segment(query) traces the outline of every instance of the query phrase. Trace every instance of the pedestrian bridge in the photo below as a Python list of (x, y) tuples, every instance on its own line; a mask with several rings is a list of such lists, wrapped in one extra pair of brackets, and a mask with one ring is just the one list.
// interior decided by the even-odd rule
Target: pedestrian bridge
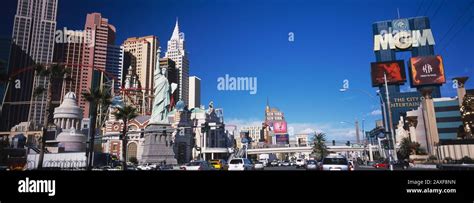
[[(247, 150), (247, 154), (258, 154), (277, 153), (283, 153), (304, 152), (312, 152), (313, 150), (314, 149), (310, 146), (306, 146), (308, 147), (289, 147), (265, 148), (249, 149)], [(328, 151), (333, 152), (352, 152), (369, 150), (369, 147), (363, 147), (343, 146), (327, 146)], [(372, 147), (372, 151), (374, 151), (378, 150), (376, 146), (370, 146)]]

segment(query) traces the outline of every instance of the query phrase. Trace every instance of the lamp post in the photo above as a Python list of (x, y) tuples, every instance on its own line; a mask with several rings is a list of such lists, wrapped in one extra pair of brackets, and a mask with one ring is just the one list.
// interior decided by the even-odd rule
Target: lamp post
[[(383, 117), (383, 121), (385, 126), (388, 126), (387, 111), (386, 113), (385, 103), (383, 98), (378, 89), (375, 97), (374, 95), (373, 95), (368, 92), (361, 89), (354, 88), (348, 89), (350, 88), (342, 88), (338, 90), (341, 92), (346, 92), (349, 90), (355, 90), (361, 92), (365, 94), (371, 98), (377, 101), (381, 102), (381, 105)], [(370, 159), (371, 161), (373, 160), (371, 144), (370, 142), (369, 147), (370, 155)], [(377, 138), (379, 150), (380, 153), (381, 151), (381, 147), (380, 140)], [(365, 137), (365, 125), (364, 127), (365, 120), (363, 120), (363, 131)]]

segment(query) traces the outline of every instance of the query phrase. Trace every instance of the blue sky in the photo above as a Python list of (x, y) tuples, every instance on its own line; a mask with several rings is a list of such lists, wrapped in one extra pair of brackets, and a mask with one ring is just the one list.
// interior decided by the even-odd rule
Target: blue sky
[[(353, 125), (340, 124), (340, 121), (353, 121), (357, 118), (366, 120), (365, 130), (374, 128), (374, 120), (381, 119), (381, 115), (370, 115), (379, 108), (374, 100), (363, 94), (355, 91), (344, 93), (339, 92), (343, 79), (349, 79), (351, 88), (361, 89), (376, 94), (370, 83), (370, 62), (374, 62), (372, 28), (373, 22), (397, 18), (397, 7), (401, 17), (427, 16), (431, 18), (431, 24), (436, 43), (436, 52), (444, 57), (447, 78), (464, 75), (473, 76), (474, 21), (471, 17), (474, 13), (474, 6), (471, 0), (439, 0), (355, 1), (348, 0), (342, 1), (254, 0), (256, 1), (221, 0), (158, 1), (152, 0), (94, 0), (70, 1), (60, 0), (58, 14), (58, 29), (65, 27), (76, 30), (83, 28), (86, 14), (90, 12), (101, 12), (117, 29), (117, 43), (121, 43), (128, 37), (154, 34), (159, 37), (161, 46), (164, 50), (178, 16), (181, 30), (185, 33), (187, 49), (190, 61), (190, 74), (202, 78), (202, 103), (206, 105), (213, 99), (215, 106), (224, 108), (224, 113), (227, 123), (243, 125), (254, 124), (263, 120), (265, 103), (268, 96), (271, 105), (279, 108), (284, 112), (290, 128), (296, 133), (317, 130), (325, 131), (331, 139), (346, 140), (354, 138)], [(217, 78), (225, 75), (258, 77), (258, 94), (252, 95), (247, 91), (217, 91)], [(0, 36), (10, 36), (16, 5), (16, 0), (9, 0), (0, 10), (2, 14)], [(449, 83), (442, 88), (442, 96), (454, 96), (455, 92)], [(288, 42), (288, 32), (294, 32), (295, 42)], [(474, 82), (470, 81), (467, 88), (474, 88)], [(405, 59), (409, 58), (409, 53), (400, 55)]]

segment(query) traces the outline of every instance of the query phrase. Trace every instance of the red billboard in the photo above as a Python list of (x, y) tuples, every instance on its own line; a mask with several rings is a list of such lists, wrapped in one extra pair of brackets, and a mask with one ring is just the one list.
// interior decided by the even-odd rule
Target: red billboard
[(386, 73), (387, 81), (388, 84), (402, 84), (407, 81), (406, 80), (406, 75), (405, 68), (403, 60), (399, 60), (397, 61), (379, 62), (375, 62), (371, 63), (371, 71), (372, 85), (373, 87), (380, 86), (385, 84), (384, 73)]
[(410, 59), (411, 67), (411, 78), (412, 86), (431, 85), (436, 85), (445, 84), (446, 80), (444, 71), (443, 60), (441, 56), (421, 56), (419, 57), (413, 57)]
[(276, 121), (274, 122), (273, 123), (273, 132), (276, 133), (287, 133), (287, 123), (284, 121)]

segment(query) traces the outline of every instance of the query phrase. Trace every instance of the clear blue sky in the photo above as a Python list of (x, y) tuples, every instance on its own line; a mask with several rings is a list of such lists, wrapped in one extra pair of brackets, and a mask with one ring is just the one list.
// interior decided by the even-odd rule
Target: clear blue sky
[[(365, 1), (321, 1), (269, 0), (265, 1), (213, 0), (167, 1), (143, 0), (93, 0), (71, 1), (60, 0), (58, 14), (58, 28), (83, 29), (86, 14), (90, 12), (100, 12), (116, 27), (118, 36), (117, 43), (121, 43), (128, 37), (150, 35), (159, 36), (160, 44), (164, 50), (178, 16), (181, 30), (185, 33), (187, 50), (190, 58), (190, 74), (202, 78), (202, 103), (206, 105), (213, 99), (215, 106), (224, 108), (226, 121), (239, 124), (254, 123), (263, 119), (266, 98), (269, 97), (271, 106), (277, 107), (285, 113), (289, 126), (294, 128), (295, 133), (312, 130), (322, 130), (328, 133), (331, 139), (349, 139), (354, 133), (352, 126), (340, 124), (340, 121), (353, 121), (357, 118), (366, 120), (366, 129), (373, 128), (375, 119), (380, 119), (380, 115), (373, 116), (368, 114), (378, 108), (376, 102), (362, 93), (355, 92), (339, 93), (343, 79), (349, 79), (351, 88), (358, 88), (376, 94), (370, 83), (370, 62), (375, 60), (373, 52), (372, 22), (397, 18), (397, 8), (399, 8), (401, 17), (427, 16), (431, 18), (431, 25), (437, 45), (436, 52), (444, 57), (446, 74), (449, 78), (462, 75), (473, 76), (474, 20), (468, 21), (474, 14), (474, 6), (471, 0), (408, 0), (386, 1), (373, 0)], [(249, 76), (258, 78), (258, 91), (255, 96), (246, 92), (217, 91), (217, 78), (226, 74), (233, 76)], [(0, 9), (2, 15), (0, 36), (10, 36), (16, 5), (16, 0), (9, 0)], [(455, 91), (447, 84), (442, 90), (443, 96), (455, 96)], [(288, 42), (288, 32), (294, 32), (295, 42)], [(468, 84), (468, 88), (474, 88), (474, 76)], [(401, 54), (406, 60), (409, 54)]]

